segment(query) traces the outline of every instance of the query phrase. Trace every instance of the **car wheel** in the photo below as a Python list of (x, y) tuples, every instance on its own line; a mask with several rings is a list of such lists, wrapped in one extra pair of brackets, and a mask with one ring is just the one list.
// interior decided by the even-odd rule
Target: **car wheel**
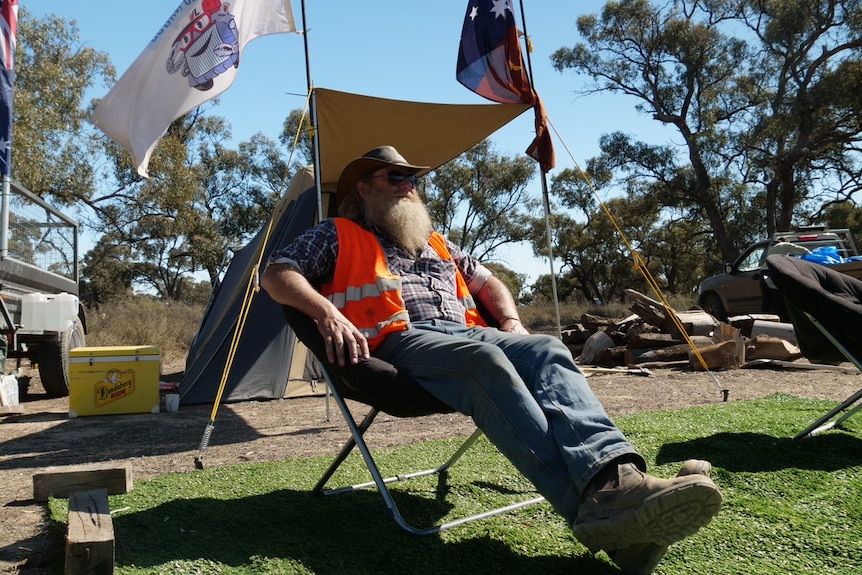
[(702, 309), (717, 319), (723, 321), (727, 321), (727, 314), (719, 297), (713, 293), (709, 293), (702, 298), (701, 305)]

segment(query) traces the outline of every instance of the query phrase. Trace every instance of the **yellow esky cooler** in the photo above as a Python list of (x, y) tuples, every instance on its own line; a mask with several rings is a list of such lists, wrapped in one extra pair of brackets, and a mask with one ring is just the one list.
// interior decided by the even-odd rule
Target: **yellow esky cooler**
[(69, 417), (139, 413), (158, 413), (160, 408), (159, 381), (161, 364), (159, 348), (155, 346), (120, 346), (116, 347), (79, 347), (69, 351)]

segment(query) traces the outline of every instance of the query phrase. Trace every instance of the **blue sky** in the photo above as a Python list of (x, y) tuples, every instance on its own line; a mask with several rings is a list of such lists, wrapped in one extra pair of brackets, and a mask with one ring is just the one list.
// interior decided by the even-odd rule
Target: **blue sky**
[[(455, 81), (455, 66), (462, 23), (468, 0), (437, 0), (421, 2), (406, 0), (306, 0), (309, 65), (314, 86), (388, 98), (451, 103), (488, 103)], [(604, 0), (524, 0), (526, 27), (535, 48), (531, 57), (535, 88), (543, 98), (550, 119), (560, 133), (562, 140), (555, 139), (558, 169), (582, 165), (598, 152), (599, 136), (615, 131), (634, 133), (649, 141), (668, 136), (651, 119), (636, 112), (634, 99), (604, 94), (578, 97), (575, 93), (585, 81), (569, 72), (558, 72), (550, 65), (550, 55), (562, 46), (570, 47), (579, 41), (575, 22), (580, 15), (600, 12)], [(304, 40), (299, 34), (260, 37), (247, 46), (233, 86), (222, 95), (215, 113), (228, 119), (236, 142), (261, 132), (275, 139), (289, 111), (303, 107), (307, 86)], [(52, 14), (77, 21), (82, 44), (107, 53), (121, 76), (180, 3), (180, 0), (150, 0), (145, 3), (108, 0), (73, 2), (66, 0), (21, 0), (20, 4), (37, 17)], [(534, 136), (532, 114), (527, 113), (502, 129), (491, 138), (500, 153), (521, 155)], [(522, 246), (498, 253), (499, 260), (533, 279), (550, 270), (548, 262), (532, 258), (529, 248)], [(302, 3), (293, 0), (292, 5), (298, 27), (302, 27)], [(97, 86), (90, 96), (103, 97), (111, 86)], [(533, 184), (536, 195), (541, 191), (538, 176)], [(516, 17), (520, 23), (519, 4), (515, 2)], [(570, 158), (563, 145), (575, 156)]]

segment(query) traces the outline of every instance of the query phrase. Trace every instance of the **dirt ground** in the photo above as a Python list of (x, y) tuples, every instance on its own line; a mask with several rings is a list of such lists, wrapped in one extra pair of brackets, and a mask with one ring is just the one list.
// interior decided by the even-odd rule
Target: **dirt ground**
[[(46, 506), (33, 501), (33, 474), (48, 467), (112, 461), (131, 462), (134, 481), (169, 473), (194, 472), (201, 439), (212, 414), (212, 405), (183, 406), (175, 413), (68, 418), (68, 398), (47, 398), (34, 373), (26, 394), (21, 397), (25, 413), (0, 417), (0, 573), (47, 574), (58, 547), (46, 534)], [(811, 370), (764, 367), (707, 373), (685, 370), (653, 369), (647, 377), (622, 373), (589, 373), (590, 384), (612, 417), (631, 413), (721, 403), (721, 388), (729, 390), (728, 401), (741, 401), (781, 392), (801, 397), (843, 400), (862, 387), (862, 376), (834, 370)], [(347, 436), (347, 429), (333, 402), (328, 418), (327, 402), (323, 396), (259, 402), (249, 402), (221, 405), (216, 413), (214, 431), (202, 459), (205, 468), (249, 462), (261, 462), (294, 457), (334, 454)], [(374, 448), (469, 434), (473, 429), (469, 419), (455, 414), (402, 420), (382, 414), (368, 433), (369, 444)], [(353, 405), (357, 414), (365, 414), (362, 406)]]

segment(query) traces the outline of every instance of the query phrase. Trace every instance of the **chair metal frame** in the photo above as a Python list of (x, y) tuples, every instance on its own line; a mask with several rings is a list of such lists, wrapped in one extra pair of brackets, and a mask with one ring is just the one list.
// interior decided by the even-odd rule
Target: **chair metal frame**
[[(837, 314), (859, 316), (859, 301), (862, 297), (862, 283), (858, 278), (843, 274), (826, 266), (783, 255), (769, 255), (767, 259), (767, 269), (765, 273), (771, 277), (779, 292), (784, 298), (788, 313), (796, 331), (800, 346), (805, 354), (806, 346), (802, 338), (804, 334), (809, 346), (813, 346), (811, 352), (818, 356), (825, 353), (829, 360), (842, 358), (852, 363), (862, 374), (862, 356), (858, 357), (834, 334), (846, 326), (841, 323), (835, 324), (831, 316)], [(862, 409), (862, 403), (856, 405), (862, 398), (862, 388), (795, 436), (795, 441), (807, 438), (837, 427)], [(827, 353), (812, 339), (817, 332), (835, 349)], [(844, 338), (858, 354), (862, 347), (859, 338)], [(850, 296), (845, 300), (841, 298), (845, 295)], [(808, 323), (816, 329), (810, 330)]]
[[(798, 440), (813, 436), (836, 427), (862, 409), (862, 403), (851, 407), (862, 399), (862, 388), (848, 398), (837, 407), (826, 414), (797, 435), (794, 439)], [(844, 355), (847, 360), (854, 364), (857, 369), (862, 373), (862, 361), (854, 357), (845, 346), (841, 343), (810, 313), (803, 311), (806, 316), (819, 331)], [(841, 414), (839, 418), (832, 419)]]
[[(365, 433), (380, 411), (373, 406), (361, 422), (357, 422), (345, 400), (335, 384), (334, 376), (324, 362), (319, 362), (327, 384), (327, 392), (331, 394), (345, 420), (351, 435), (334, 460), (311, 492), (319, 496), (327, 496), (348, 493), (363, 489), (376, 487), (380, 494), (388, 511), (395, 522), (400, 528), (411, 535), (422, 536), (432, 535), (451, 528), (473, 521), (483, 519), (543, 502), (545, 497), (536, 497), (476, 514), (436, 524), (428, 527), (417, 527), (404, 518), (393, 498), (388, 485), (398, 482), (431, 475), (439, 475), (447, 472), (476, 441), (483, 433), (479, 428), (453, 453), (449, 459), (438, 467), (384, 478), (364, 438)], [(325, 488), (330, 480), (354, 449), (358, 449), (373, 480), (369, 482), (337, 488)]]

